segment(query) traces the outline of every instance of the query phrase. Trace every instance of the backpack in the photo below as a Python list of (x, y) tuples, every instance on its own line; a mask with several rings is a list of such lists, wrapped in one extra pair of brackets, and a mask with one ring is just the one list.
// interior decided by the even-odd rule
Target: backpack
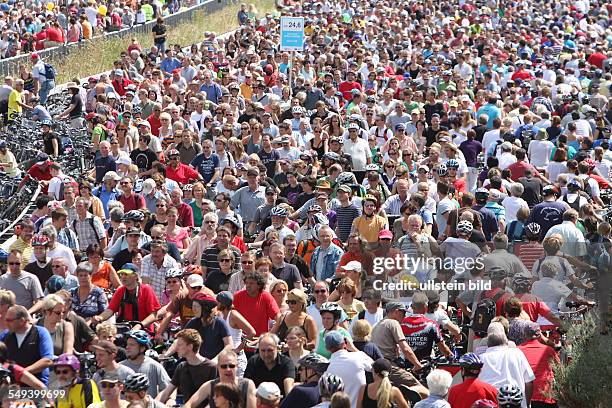
[(44, 63), (44, 75), (46, 79), (46, 80), (51, 81), (56, 79), (57, 72), (56, 71), (54, 67), (49, 63)]
[(476, 306), (471, 324), (471, 328), (478, 336), (482, 337), (486, 336), (488, 327), (492, 320), (497, 314), (496, 302), (506, 293), (502, 290), (500, 290), (491, 298), (481, 298)]
[[(540, 276), (540, 269), (543, 262), (546, 258), (546, 256), (544, 257), (542, 257), (537, 260), (538, 266), (536, 271), (537, 276)], [(567, 270), (566, 263), (562, 261), (560, 261), (559, 264), (560, 264), (564, 274), (565, 275), (567, 276)]]
[(533, 125), (523, 125), (523, 127), (521, 131), (521, 139), (522, 144), (525, 149), (527, 148), (530, 142), (534, 137), (535, 136), (533, 128)]

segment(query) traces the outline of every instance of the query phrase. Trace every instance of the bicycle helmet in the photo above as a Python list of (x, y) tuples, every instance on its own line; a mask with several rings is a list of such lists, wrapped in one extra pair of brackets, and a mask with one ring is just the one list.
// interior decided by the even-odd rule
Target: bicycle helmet
[(134, 115), (138, 114), (142, 114), (142, 108), (139, 106), (134, 106), (132, 110), (132, 114)]
[(10, 384), (12, 383), (13, 373), (12, 371), (6, 368), (2, 367), (0, 367), (0, 384), (7, 385), (5, 384)]
[(54, 361), (53, 365), (54, 367), (61, 366), (68, 366), (72, 368), (77, 373), (80, 369), (80, 363), (79, 359), (75, 356), (71, 354), (62, 354)]
[(51, 127), (52, 125), (52, 121), (48, 119), (46, 119), (41, 121), (41, 126), (47, 126)]
[(473, 224), (469, 221), (467, 220), (463, 220), (458, 223), (456, 227), (457, 233), (464, 235), (468, 235), (472, 233), (473, 229)]
[(53, 275), (47, 280), (46, 287), (49, 294), (52, 294), (57, 292), (62, 289), (65, 285), (65, 279), (62, 277), (57, 275)]
[(531, 279), (527, 277), (519, 275), (515, 275), (512, 281), (512, 284), (515, 290), (516, 290), (520, 288), (524, 290), (525, 291), (529, 289), (531, 285)]
[(480, 399), (480, 400), (475, 401), (471, 407), (472, 408), (497, 408), (497, 403), (493, 401), (489, 400)]
[(377, 207), (378, 205), (378, 199), (374, 196), (370, 194), (368, 194), (363, 198), (362, 203), (363, 204), (365, 204), (365, 202), (369, 201), (374, 203)]
[(240, 227), (238, 220), (235, 216), (231, 215), (230, 215), (221, 220), (220, 223), (222, 225), (226, 225), (224, 224), (229, 223), (238, 228)]
[(367, 164), (365, 168), (366, 171), (379, 171), (379, 168), (377, 164)]
[(342, 172), (337, 176), (336, 181), (337, 185), (349, 184), (353, 184), (355, 180), (353, 174), (349, 172)]
[(180, 156), (180, 152), (176, 149), (170, 149), (167, 155), (169, 158), (175, 156)]
[(443, 176), (447, 175), (448, 171), (446, 164), (441, 164), (437, 167), (436, 171), (439, 176)]
[(466, 353), (459, 358), (459, 363), (462, 368), (473, 370), (477, 370), (483, 367), (483, 362), (480, 357), (476, 354), (472, 353)]
[(320, 212), (316, 213), (311, 215), (315, 224), (329, 225), (329, 221), (326, 215), (325, 215)]
[(47, 246), (49, 242), (49, 238), (47, 236), (38, 234), (33, 237), (31, 243), (32, 246)]
[(333, 302), (326, 302), (321, 305), (321, 306), (319, 310), (320, 314), (327, 312), (332, 313), (336, 319), (340, 318), (342, 314), (342, 309), (337, 303)]
[(297, 362), (300, 367), (305, 367), (310, 368), (320, 374), (324, 373), (327, 369), (329, 364), (329, 360), (319, 354), (312, 352), (303, 357)]
[(493, 266), (489, 271), (489, 277), (493, 280), (499, 281), (503, 280), (507, 277), (507, 273), (503, 268), (498, 266)]
[(165, 272), (165, 279), (180, 278), (182, 277), (184, 273), (182, 269), (180, 268), (171, 268)]
[(182, 189), (184, 191), (192, 191), (193, 189), (193, 185), (191, 184), (185, 184)]
[(446, 167), (449, 169), (458, 169), (459, 167), (459, 162), (455, 159), (449, 159), (446, 163)]
[(149, 348), (151, 344), (150, 339), (147, 333), (143, 330), (138, 330), (134, 331), (129, 331), (127, 334), (127, 339), (131, 338), (135, 340), (139, 345)]
[(141, 222), (144, 220), (144, 215), (141, 211), (137, 210), (131, 210), (124, 215), (123, 218), (124, 221)]
[(308, 212), (320, 213), (322, 210), (321, 206), (320, 206), (317, 204), (313, 204), (308, 208)]
[(475, 192), (475, 196), (476, 200), (487, 200), (489, 196), (489, 191), (485, 188), (478, 188)]
[(567, 188), (569, 192), (574, 193), (575, 193), (580, 190), (582, 186), (581, 185), (580, 181), (574, 178), (571, 178), (567, 183)]
[(0, 250), (0, 263), (6, 264), (7, 262), (9, 253), (3, 249), (1, 247)]
[(530, 223), (525, 226), (526, 235), (531, 236), (539, 236), (541, 229), (540, 225), (534, 222)]
[(341, 157), (337, 153), (333, 152), (327, 152), (329, 153), (325, 153), (322, 158), (325, 159), (327, 158), (328, 159), (333, 162), (335, 162), (339, 161)]
[(513, 384), (506, 384), (500, 388), (497, 397), (500, 408), (505, 405), (512, 406), (520, 406), (522, 402), (523, 398), (523, 393), (521, 389), (517, 385)]
[(149, 386), (149, 380), (147, 375), (142, 373), (135, 373), (128, 376), (125, 381), (124, 385), (125, 391), (132, 392), (138, 392), (147, 390)]
[(344, 383), (342, 379), (338, 376), (334, 374), (328, 373), (324, 373), (319, 380), (318, 384), (321, 397), (329, 398), (336, 392), (344, 390)]
[(288, 213), (286, 209), (280, 206), (276, 206), (272, 208), (270, 212), (270, 216), (274, 216), (285, 217), (289, 214)]

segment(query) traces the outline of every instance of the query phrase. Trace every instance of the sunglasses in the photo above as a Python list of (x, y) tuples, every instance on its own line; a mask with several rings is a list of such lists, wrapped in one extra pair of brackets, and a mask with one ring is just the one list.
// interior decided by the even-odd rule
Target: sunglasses
[(21, 263), (19, 262), (8, 262), (8, 265), (14, 265), (12, 266), (21, 265)]
[(227, 262), (231, 262), (231, 260), (226, 258), (222, 259), (220, 259), (219, 262), (223, 262), (223, 263)]
[(70, 374), (70, 370), (68, 369), (60, 370), (56, 369), (55, 371), (54, 369), (55, 374), (60, 375), (65, 375)]
[(111, 389), (115, 388), (116, 384), (117, 383), (113, 383), (103, 382), (101, 384), (101, 388), (107, 388)]
[(60, 268), (64, 266), (62, 265), (53, 265), (50, 267), (55, 268)]
[(296, 305), (298, 302), (295, 300), (287, 300), (287, 304), (290, 305)]
[(225, 369), (232, 369), (236, 368), (236, 365), (234, 364), (223, 364), (219, 365), (220, 368)]
[(255, 263), (254, 262), (249, 260), (245, 260), (241, 261), (241, 264), (247, 265), (251, 265)]
[(314, 293), (317, 294), (323, 294), (327, 292), (326, 290), (322, 289), (318, 290), (314, 290)]

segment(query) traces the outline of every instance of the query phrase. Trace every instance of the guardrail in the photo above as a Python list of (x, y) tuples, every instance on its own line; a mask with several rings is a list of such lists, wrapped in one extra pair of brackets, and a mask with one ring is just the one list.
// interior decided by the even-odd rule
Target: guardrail
[(35, 209), (35, 202), (40, 194), (41, 192), (41, 186), (39, 185), (35, 190), (33, 195), (26, 206), (16, 219), (4, 229), (5, 230), (0, 231), (0, 247), (8, 252), (8, 247), (12, 242), (10, 241), (14, 234), (14, 228), (17, 224), (20, 221), (27, 215), (31, 215)]
[[(193, 20), (195, 12), (202, 10), (207, 12), (211, 12), (219, 10), (228, 4), (227, 0), (207, 0), (199, 4), (173, 14), (165, 18), (165, 24), (169, 26), (175, 25), (181, 22)], [(30, 65), (30, 53), (0, 60), (0, 76), (17, 76), (19, 71), (18, 69), (20, 65)], [(150, 33), (155, 21), (151, 21), (144, 24), (136, 25), (122, 30), (106, 33), (93, 38), (96, 39), (103, 38), (132, 36), (136, 34), (146, 33)], [(85, 42), (78, 42), (36, 51), (43, 59), (50, 57), (64, 56), (78, 50)]]

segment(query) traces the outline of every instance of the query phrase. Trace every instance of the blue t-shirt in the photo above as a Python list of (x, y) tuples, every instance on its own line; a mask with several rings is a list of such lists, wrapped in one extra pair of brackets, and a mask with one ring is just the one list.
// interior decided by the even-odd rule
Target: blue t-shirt
[[(31, 330), (38, 330), (38, 359), (47, 358), (53, 360), (54, 356), (53, 341), (47, 329), (40, 326), (32, 326)], [(48, 385), (49, 373), (49, 368), (46, 368), (35, 376), (41, 380), (46, 385)], [(10, 331), (6, 330), (0, 334), (0, 341), (5, 342)], [(15, 358), (18, 356), (12, 356), (10, 359), (21, 365), (26, 366), (29, 364), (20, 364), (19, 358)], [(22, 347), (26, 346), (24, 343)]]
[(526, 223), (536, 222), (541, 226), (540, 236), (540, 240), (543, 240), (551, 227), (562, 223), (562, 217), (567, 208), (564, 203), (553, 201), (545, 201), (534, 206)]
[(311, 383), (302, 384), (294, 387), (281, 402), (280, 408), (309, 408), (319, 403), (320, 399), (320, 394), (318, 384), (316, 381)]
[(491, 240), (493, 235), (499, 231), (499, 225), (495, 214), (489, 209), (481, 205), (476, 205), (472, 207), (472, 208), (480, 213), (482, 217), (482, 222), (483, 232), (487, 241)]
[(116, 171), (116, 163), (114, 158), (110, 156), (103, 157), (99, 156), (95, 161), (95, 165), (96, 183), (102, 183), (104, 175), (109, 171)]
[(212, 359), (224, 349), (224, 338), (230, 336), (230, 332), (228, 324), (222, 319), (218, 317), (215, 317), (210, 325), (204, 326), (201, 318), (193, 318), (187, 323), (186, 328), (189, 328), (197, 330), (205, 341), (203, 341), (200, 350), (200, 355), (210, 359)]
[(198, 170), (203, 179), (206, 183), (210, 182), (214, 174), (216, 169), (220, 167), (220, 161), (218, 156), (216, 153), (212, 153), (207, 159), (202, 152), (193, 159), (190, 165)]

